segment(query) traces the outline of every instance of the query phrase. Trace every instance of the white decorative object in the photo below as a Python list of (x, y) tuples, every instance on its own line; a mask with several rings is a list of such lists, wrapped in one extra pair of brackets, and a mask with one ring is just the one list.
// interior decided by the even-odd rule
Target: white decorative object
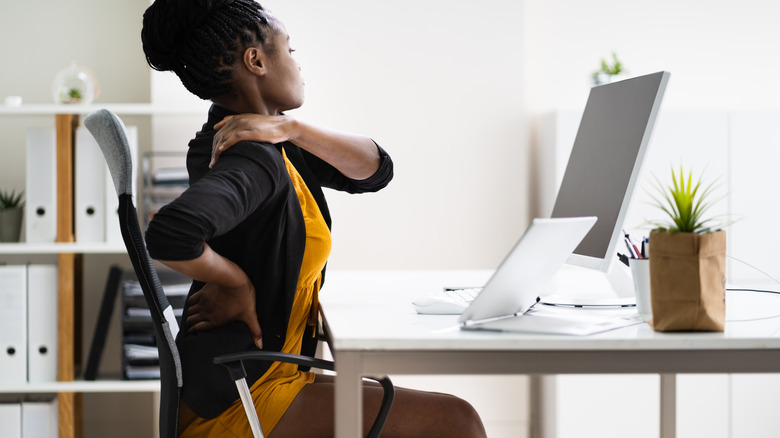
[(7, 106), (16, 107), (21, 106), (22, 102), (22, 97), (20, 96), (7, 96), (5, 99), (5, 105)]
[(67, 104), (90, 104), (99, 93), (99, 85), (95, 76), (89, 69), (73, 61), (69, 66), (58, 73), (54, 80), (52, 88), (53, 98), (56, 103)]

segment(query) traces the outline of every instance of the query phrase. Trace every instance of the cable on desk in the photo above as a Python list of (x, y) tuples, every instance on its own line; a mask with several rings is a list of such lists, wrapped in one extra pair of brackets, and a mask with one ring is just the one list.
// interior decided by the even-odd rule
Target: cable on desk
[(780, 291), (764, 289), (746, 288), (726, 288), (727, 291), (746, 292), (766, 293), (773, 294), (780, 294)]
[[(751, 268), (765, 276), (780, 286), (780, 281), (771, 275), (755, 266), (743, 260), (733, 256), (727, 255), (727, 258), (736, 261), (745, 265)], [(761, 290), (756, 290), (759, 291)]]
[[(746, 292), (761, 293), (776, 294), (780, 295), (780, 291), (776, 290), (741, 287), (734, 287), (732, 288), (726, 288), (727, 291), (738, 292)], [(780, 281), (768, 273), (745, 261), (736, 257), (727, 255), (728, 258), (743, 264), (751, 268), (760, 273), (780, 286)], [(726, 320), (729, 322), (748, 322), (780, 318), (780, 314), (776, 315), (749, 319), (733, 320)]]

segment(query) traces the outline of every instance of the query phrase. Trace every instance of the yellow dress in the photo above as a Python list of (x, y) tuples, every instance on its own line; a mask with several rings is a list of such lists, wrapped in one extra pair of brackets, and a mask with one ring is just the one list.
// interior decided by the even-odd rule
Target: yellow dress
[[(305, 221), (306, 233), (305, 251), (285, 341), (281, 352), (300, 354), (304, 332), (308, 324), (316, 324), (318, 308), (318, 294), (322, 272), (331, 250), (331, 239), (330, 232), (316, 202), (305, 183), (283, 151), (285, 163), (299, 200)], [(314, 381), (314, 373), (299, 371), (297, 365), (286, 363), (274, 362), (265, 374), (253, 384), (250, 390), (264, 433), (268, 436), (299, 392), (305, 385)], [(236, 401), (223, 413), (212, 419), (204, 419), (197, 416), (183, 403), (180, 415), (180, 437), (251, 437), (251, 431), (240, 401)]]

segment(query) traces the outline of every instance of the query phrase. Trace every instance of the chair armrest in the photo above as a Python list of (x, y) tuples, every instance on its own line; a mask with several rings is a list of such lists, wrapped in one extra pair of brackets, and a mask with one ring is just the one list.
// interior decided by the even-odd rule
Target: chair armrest
[[(226, 367), (232, 380), (243, 385), (243, 389), (242, 402), (252, 425), (253, 419), (256, 424), (257, 429), (260, 430), (259, 424), (256, 413), (249, 408), (251, 405), (245, 380), (247, 375), (243, 365), (244, 360), (276, 361), (297, 364), (331, 371), (335, 371), (334, 362), (301, 355), (269, 351), (251, 351), (247, 352), (233, 353), (215, 357), (212, 362)], [(379, 382), (384, 391), (379, 413), (368, 435), (369, 438), (378, 438), (383, 429), (393, 402), (395, 393), (393, 384), (388, 377), (367, 377)], [(262, 431), (256, 436), (262, 436)], [(246, 402), (243, 397), (248, 397)]]
[(287, 353), (268, 351), (250, 351), (246, 352), (233, 353), (220, 356), (214, 358), (212, 363), (225, 365), (232, 362), (248, 360), (273, 361), (291, 363), (303, 366), (308, 366), (325, 370), (334, 371), (334, 362), (325, 360), (314, 358), (308, 356), (298, 355)]

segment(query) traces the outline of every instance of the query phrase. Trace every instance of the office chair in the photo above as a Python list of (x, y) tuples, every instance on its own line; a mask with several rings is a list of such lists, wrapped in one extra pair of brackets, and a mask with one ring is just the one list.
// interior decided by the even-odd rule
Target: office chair
[[(180, 390), (183, 385), (181, 361), (175, 341), (179, 328), (171, 306), (164, 293), (155, 268), (148, 253), (138, 220), (137, 213), (132, 197), (132, 161), (123, 122), (116, 115), (104, 108), (90, 114), (84, 119), (84, 124), (94, 137), (102, 151), (110, 171), (119, 200), (119, 219), (123, 240), (152, 316), (156, 341), (159, 353), (161, 387), (159, 427), (160, 438), (174, 438), (178, 436)], [(264, 351), (249, 351), (220, 356), (214, 359), (214, 363), (225, 366), (229, 377), (234, 381), (247, 416), (253, 436), (259, 438), (264, 437), (247, 385), (243, 360), (279, 361), (333, 371), (334, 363), (306, 356)], [(371, 378), (378, 381), (385, 390), (380, 410), (368, 436), (378, 438), (384, 426), (394, 397), (394, 388), (389, 378)]]

